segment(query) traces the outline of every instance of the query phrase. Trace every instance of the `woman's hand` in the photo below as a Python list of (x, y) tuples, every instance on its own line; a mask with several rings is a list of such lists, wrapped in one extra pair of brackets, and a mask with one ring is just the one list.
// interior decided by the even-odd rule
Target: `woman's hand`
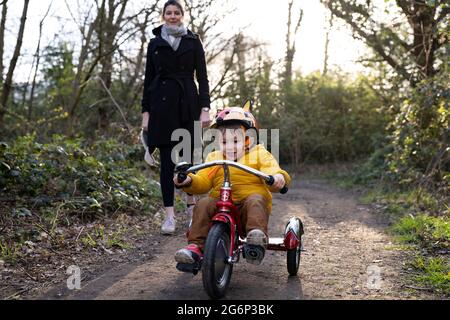
[(200, 120), (202, 124), (202, 128), (206, 128), (210, 126), (211, 124), (210, 112), (204, 111), (202, 111), (200, 118)]
[(145, 130), (143, 131), (148, 131), (148, 125), (150, 117), (150, 113), (148, 112), (144, 112), (142, 115), (143, 119), (142, 118), (142, 123), (141, 127)]
[(279, 190), (280, 190), (285, 186), (286, 182), (284, 176), (281, 174), (277, 174), (273, 176), (275, 181), (273, 185), (273, 187)]
[(173, 180), (174, 184), (178, 187), (182, 187), (190, 185), (192, 182), (192, 178), (188, 176), (187, 177), (185, 181), (181, 183), (178, 182), (178, 178), (177, 175), (175, 175)]

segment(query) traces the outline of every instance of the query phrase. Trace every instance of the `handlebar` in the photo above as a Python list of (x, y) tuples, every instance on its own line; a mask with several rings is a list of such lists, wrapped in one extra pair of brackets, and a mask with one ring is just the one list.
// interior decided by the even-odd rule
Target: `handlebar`
[[(265, 181), (267, 185), (272, 186), (275, 181), (274, 176), (266, 174), (253, 168), (249, 167), (239, 163), (228, 160), (217, 160), (215, 161), (209, 162), (193, 166), (186, 162), (182, 162), (177, 165), (175, 169), (177, 176), (178, 182), (181, 183), (186, 180), (188, 174), (196, 172), (200, 170), (215, 166), (221, 165), (225, 167), (228, 166), (235, 167), (249, 173), (261, 178)], [(281, 194), (286, 194), (288, 191), (288, 187), (284, 186), (280, 191)]]

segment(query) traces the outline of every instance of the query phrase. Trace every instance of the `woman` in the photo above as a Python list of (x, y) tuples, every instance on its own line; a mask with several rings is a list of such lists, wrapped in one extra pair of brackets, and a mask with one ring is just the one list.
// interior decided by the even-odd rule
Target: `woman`
[[(171, 141), (173, 131), (182, 128), (189, 130), (191, 139), (191, 146), (193, 151), (194, 139), (200, 139), (200, 137), (194, 137), (194, 121), (200, 120), (205, 128), (210, 122), (210, 106), (209, 85), (204, 50), (200, 39), (183, 25), (184, 11), (183, 7), (176, 1), (171, 0), (165, 3), (162, 14), (164, 24), (153, 30), (154, 37), (150, 42), (148, 47), (142, 107), (143, 120), (142, 126), (147, 135), (149, 149), (159, 148), (160, 152), (161, 167), (160, 180), (164, 204), (166, 211), (166, 218), (161, 229), (163, 234), (173, 234), (175, 230), (174, 193), (173, 173), (175, 165), (171, 157), (172, 149), (179, 141)], [(192, 214), (192, 209), (195, 204), (193, 196), (188, 196), (188, 214)], [(194, 72), (199, 86), (198, 91), (194, 79)]]

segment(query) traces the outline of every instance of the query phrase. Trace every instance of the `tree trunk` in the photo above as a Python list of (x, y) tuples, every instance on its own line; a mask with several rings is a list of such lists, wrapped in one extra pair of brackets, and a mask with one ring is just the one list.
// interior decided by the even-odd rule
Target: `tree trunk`
[(414, 36), (413, 46), (414, 50), (413, 52), (416, 57), (418, 65), (425, 79), (432, 76), (436, 73), (433, 66), (434, 61), (433, 38), (435, 8), (431, 7), (424, 2), (426, 1), (414, 1), (414, 6), (413, 13), (408, 17), (412, 27)]
[[(98, 57), (94, 58), (88, 70), (86, 70), (85, 65), (89, 57), (89, 53), (92, 49), (92, 43), (94, 31), (99, 21), (99, 14), (97, 13), (95, 20), (90, 23), (87, 34), (82, 34), (84, 41), (82, 45), (78, 59), (77, 71), (72, 86), (72, 95), (70, 104), (67, 111), (68, 115), (66, 129), (68, 134), (74, 134), (75, 115), (83, 92), (88, 80), (91, 78), (92, 74), (100, 59)], [(79, 29), (85, 30), (86, 24)]]
[(3, 86), (2, 93), (0, 99), (0, 128), (3, 124), (3, 118), (6, 113), (7, 109), (7, 104), (10, 93), (12, 88), (12, 84), (13, 78), (14, 73), (20, 53), (21, 49), (27, 16), (27, 13), (30, 0), (24, 0), (24, 5), (22, 14), (20, 22), (18, 37), (15, 48), (8, 70)]
[[(146, 45), (148, 43), (146, 30), (149, 24), (150, 18), (150, 14), (156, 10), (156, 7), (153, 8), (147, 12), (144, 18), (143, 22), (138, 24), (138, 28), (141, 35), (140, 38), (140, 43), (141, 43), (138, 54), (136, 58), (136, 62), (134, 72), (129, 81), (125, 83), (125, 85), (122, 96), (123, 96), (123, 101), (126, 101), (125, 114), (127, 117), (127, 111), (132, 110), (132, 108), (137, 102), (142, 93), (143, 85), (143, 81), (138, 81), (139, 77), (143, 74), (144, 70), (143, 65), (145, 55)], [(131, 87), (134, 90), (130, 90)]]
[(330, 12), (330, 15), (328, 28), (326, 33), (325, 46), (324, 56), (323, 73), (322, 71), (323, 76), (326, 76), (328, 72), (329, 54), (330, 34), (332, 30), (334, 22), (333, 20), (334, 16), (332, 12)]
[(2, 9), (2, 14), (0, 24), (0, 86), (2, 86), (3, 82), (4, 65), (3, 61), (4, 51), (4, 44), (5, 28), (7, 13), (7, 6), (8, 0), (4, 0), (3, 2)]
[(239, 98), (242, 103), (248, 99), (249, 90), (246, 78), (246, 48), (247, 44), (245, 43), (245, 39), (243, 35), (239, 34), (236, 40), (237, 52), (237, 66), (238, 86)]
[(290, 90), (292, 84), (293, 70), (293, 62), (295, 57), (296, 49), (296, 42), (295, 38), (298, 33), (303, 17), (303, 10), (300, 9), (300, 14), (294, 29), (292, 24), (292, 11), (294, 0), (290, 0), (288, 7), (288, 17), (287, 28), (288, 26), (286, 37), (286, 48), (285, 65), (285, 69), (283, 82), (283, 89), (285, 92), (285, 97)]
[[(102, 42), (101, 47), (103, 51), (100, 63), (102, 67), (100, 76), (108, 90), (111, 92), (113, 67), (114, 45), (117, 35), (120, 30), (121, 25), (123, 21), (123, 17), (128, 1), (128, 0), (122, 1), (120, 11), (115, 22), (114, 19), (118, 6), (115, 2), (117, 0), (108, 0), (108, 11), (105, 7), (101, 7), (103, 11), (102, 16), (102, 23), (100, 23), (98, 33), (99, 41)], [(105, 131), (109, 126), (111, 111), (108, 92), (102, 88), (100, 96), (106, 101), (99, 105), (99, 110), (98, 129)]]

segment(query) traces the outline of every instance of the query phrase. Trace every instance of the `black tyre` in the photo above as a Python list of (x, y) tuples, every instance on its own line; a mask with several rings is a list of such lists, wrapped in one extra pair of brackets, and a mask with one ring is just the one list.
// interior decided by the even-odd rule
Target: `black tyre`
[(228, 225), (220, 223), (214, 224), (209, 232), (204, 249), (204, 255), (202, 271), (204, 288), (212, 299), (219, 299), (225, 296), (227, 289), (229, 285), (232, 273), (233, 265), (227, 262), (230, 247), (231, 243)]
[(298, 272), (300, 264), (301, 258), (301, 248), (300, 243), (295, 249), (289, 250), (287, 252), (287, 269), (290, 276), (296, 276)]

